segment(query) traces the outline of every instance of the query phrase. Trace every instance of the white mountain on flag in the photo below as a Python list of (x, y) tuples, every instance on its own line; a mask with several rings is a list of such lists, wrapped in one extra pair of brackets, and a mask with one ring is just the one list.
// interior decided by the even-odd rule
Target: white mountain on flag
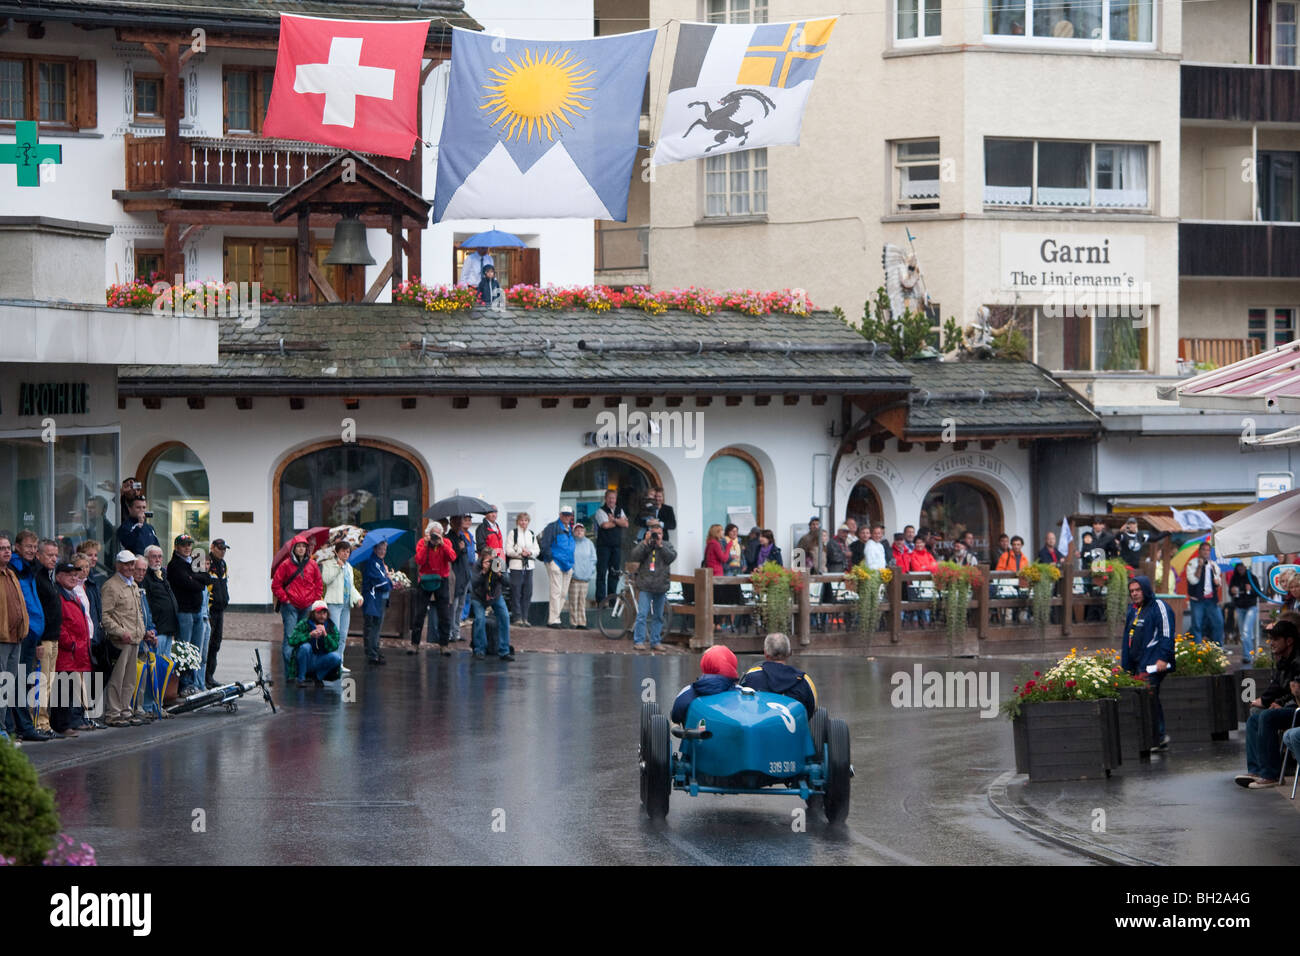
[(562, 144), (558, 142), (524, 173), (502, 143), (498, 142), (456, 190), (443, 213), (443, 219), (476, 218), (488, 199), (494, 207), (511, 208), (513, 218), (572, 218), (577, 217), (609, 220), (614, 218)]

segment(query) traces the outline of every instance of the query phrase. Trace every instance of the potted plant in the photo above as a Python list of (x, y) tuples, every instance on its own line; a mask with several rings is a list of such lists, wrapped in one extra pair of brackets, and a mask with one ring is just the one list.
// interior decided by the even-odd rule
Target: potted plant
[[(173, 671), (164, 695), (164, 702), (171, 699), (178, 694), (179, 678), (184, 672), (194, 670), (202, 666), (202, 659), (199, 649), (194, 645), (184, 641), (177, 640), (172, 643), (171, 656), (173, 664)], [(175, 689), (171, 681), (177, 681)]]
[(945, 627), (948, 645), (948, 655), (953, 657), (955, 637), (966, 628), (967, 613), (973, 589), (983, 586), (983, 577), (978, 567), (958, 564), (951, 561), (938, 562), (931, 578), (938, 593), (938, 604), (945, 613)]
[(759, 618), (766, 633), (776, 632), (789, 633), (794, 592), (801, 586), (802, 576), (770, 561), (751, 573), (751, 582), (759, 610)]
[(868, 639), (877, 629), (882, 611), (881, 606), (883, 587), (892, 581), (893, 573), (891, 569), (869, 569), (861, 563), (849, 569), (845, 575), (848, 588), (857, 594), (857, 623), (860, 634)]
[(1128, 585), (1129, 581), (1128, 566), (1121, 560), (1113, 558), (1106, 561), (1107, 575), (1105, 582), (1105, 615), (1107, 624), (1114, 630), (1123, 627), (1129, 605)]
[(1014, 688), (1014, 696), (1002, 704), (1002, 710), (1012, 721), (1018, 772), (1028, 773), (1031, 780), (1064, 780), (1106, 776), (1122, 762), (1120, 728), (1116, 682), (1111, 669), (1095, 657), (1079, 657), (1074, 649), (1044, 675), (1037, 673)]
[(1183, 634), (1175, 638), (1175, 668), (1160, 686), (1160, 701), (1164, 712), (1167, 732), (1173, 739), (1192, 740), (1226, 740), (1230, 731), (1236, 729), (1238, 720), (1237, 683), (1228, 671), (1230, 661), (1221, 646), (1211, 642), (1197, 642), (1191, 634)]
[(1022, 570), (1019, 577), (1021, 586), (1030, 590), (1031, 610), (1035, 626), (1041, 639), (1045, 640), (1046, 627), (1049, 621), (1055, 583), (1061, 578), (1061, 571), (1057, 565), (1048, 563), (1032, 563)]
[(1246, 721), (1249, 715), (1250, 702), (1260, 696), (1260, 692), (1271, 678), (1273, 668), (1275, 663), (1269, 648), (1265, 645), (1255, 649), (1250, 656), (1249, 663), (1235, 671), (1235, 687), (1238, 709), (1238, 718), (1240, 722)]
[(1132, 675), (1120, 668), (1120, 653), (1114, 649), (1100, 649), (1093, 654), (1111, 672), (1118, 695), (1118, 703), (1122, 758), (1131, 762), (1150, 759), (1151, 750), (1157, 742), (1155, 730), (1154, 699), (1151, 686), (1144, 674)]

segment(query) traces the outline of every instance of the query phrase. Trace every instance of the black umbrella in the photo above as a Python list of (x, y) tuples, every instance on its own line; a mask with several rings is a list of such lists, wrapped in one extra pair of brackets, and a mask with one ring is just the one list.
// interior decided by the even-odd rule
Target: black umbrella
[(439, 500), (429, 507), (424, 514), (425, 518), (436, 520), (445, 517), (471, 514), (484, 514), (493, 509), (493, 505), (479, 498), (461, 495), (458, 495)]

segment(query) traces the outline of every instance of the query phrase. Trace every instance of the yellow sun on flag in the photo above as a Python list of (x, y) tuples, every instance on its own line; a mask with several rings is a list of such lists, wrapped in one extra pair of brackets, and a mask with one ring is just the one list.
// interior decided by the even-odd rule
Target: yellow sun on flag
[(575, 59), (570, 51), (547, 51), (537, 56), (529, 49), (518, 61), (509, 60), (509, 68), (490, 68), (497, 81), (494, 85), (485, 84), (483, 88), (489, 91), (480, 109), (495, 111), (491, 125), (503, 124), (504, 140), (526, 137), (530, 141), (535, 130), (539, 136), (544, 132), (552, 141), (561, 121), (573, 129), (569, 116), (580, 116), (579, 110), (590, 110), (585, 93), (595, 87), (581, 85), (597, 71), (591, 69), (584, 72), (585, 61)]

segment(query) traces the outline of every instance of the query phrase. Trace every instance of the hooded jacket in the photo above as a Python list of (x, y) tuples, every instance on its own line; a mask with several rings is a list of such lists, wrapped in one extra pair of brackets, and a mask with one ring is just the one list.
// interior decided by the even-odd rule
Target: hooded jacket
[(90, 648), (90, 627), (79, 598), (74, 593), (60, 589), (60, 596), (62, 605), (61, 628), (58, 637), (58, 652), (55, 667), (58, 672), (87, 672), (91, 671)]
[(675, 699), (671, 709), (670, 719), (674, 723), (683, 723), (692, 702), (698, 697), (710, 696), (722, 693), (735, 687), (739, 682), (734, 678), (719, 674), (703, 674), (696, 680), (682, 689)]
[(42, 602), (37, 592), (36, 575), (40, 567), (38, 563), (24, 561), (16, 552), (11, 559), (10, 568), (17, 577), (21, 593), (27, 608), (29, 623), (29, 633), (41, 637), (45, 628), (45, 620)]
[(562, 519), (558, 518), (545, 527), (538, 540), (539, 556), (544, 563), (555, 563), (561, 571), (571, 571), (573, 566), (574, 535), (571, 525), (566, 525)]
[(310, 553), (310, 545), (305, 534), (293, 537), (289, 554), (276, 568), (272, 577), (273, 596), (282, 604), (289, 604), (300, 610), (306, 610), (323, 596), (324, 586), (319, 567), (308, 552), (299, 563), (292, 550), (299, 543), (307, 544)]
[(816, 709), (816, 697), (815, 686), (807, 674), (781, 661), (765, 660), (759, 665), (746, 672), (739, 681), (741, 685), (755, 690), (779, 694), (793, 698), (803, 704), (809, 722)]
[(392, 584), (387, 574), (384, 561), (372, 553), (362, 564), (362, 582), (363, 616), (382, 618), (385, 612), (386, 603), (391, 593)]
[(1146, 668), (1161, 660), (1166, 661), (1170, 672), (1174, 667), (1175, 618), (1168, 604), (1156, 598), (1149, 577), (1139, 575), (1134, 578), (1141, 588), (1144, 602), (1139, 606), (1129, 606), (1123, 634), (1121, 638), (1121, 666), (1131, 674), (1146, 673)]

